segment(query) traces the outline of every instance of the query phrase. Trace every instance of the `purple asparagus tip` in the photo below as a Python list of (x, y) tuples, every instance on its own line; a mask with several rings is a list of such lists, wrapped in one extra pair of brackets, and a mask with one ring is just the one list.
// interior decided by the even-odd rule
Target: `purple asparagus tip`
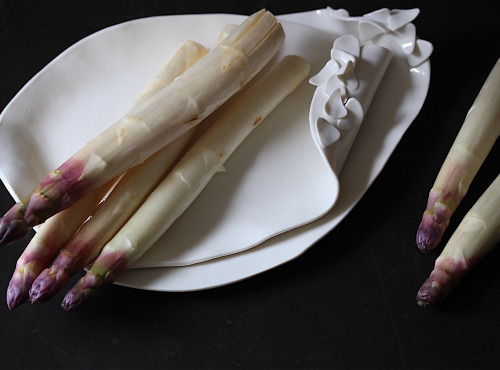
[(439, 222), (434, 215), (430, 214), (424, 214), (424, 215), (417, 231), (416, 240), (417, 246), (422, 253), (427, 253), (433, 250), (439, 244), (446, 229), (450, 221)]
[(61, 304), (62, 308), (68, 311), (72, 311), (78, 309), (101, 291), (103, 287), (113, 282), (119, 274), (127, 268), (127, 263), (122, 254), (124, 252), (112, 252), (108, 254), (101, 254), (97, 260), (93, 264), (91, 269), (78, 281), (72, 289), (68, 291)]
[(83, 277), (78, 282), (72, 289), (68, 291), (63, 300), (61, 306), (64, 310), (69, 311), (74, 311), (81, 308), (84, 303), (93, 295), (91, 290), (87, 289), (83, 289)]
[(47, 268), (40, 274), (34, 282), (30, 290), (29, 295), (30, 299), (32, 303), (42, 303), (47, 301), (54, 296), (59, 292), (60, 288), (67, 280), (65, 278), (62, 284), (58, 284), (58, 277), (60, 277), (52, 272), (51, 268)]
[(430, 276), (424, 283), (419, 290), (416, 297), (416, 303), (420, 306), (426, 308), (437, 306), (439, 304), (446, 298), (445, 289), (441, 286)]
[(424, 253), (427, 253), (433, 250), (439, 243), (441, 239), (442, 235), (437, 227), (419, 227), (417, 232), (416, 243), (419, 250)]
[(7, 305), (9, 309), (10, 310), (14, 309), (22, 304), (27, 301), (28, 297), (28, 290), (21, 286), (14, 284), (11, 282), (7, 290)]
[(449, 224), (453, 211), (452, 207), (436, 199), (437, 195), (442, 196), (442, 194), (431, 191), (426, 210), (423, 214), (421, 222), (417, 231), (416, 243), (420, 251), (426, 253), (431, 251), (440, 243), (441, 239)]
[(444, 301), (451, 293), (453, 291), (470, 268), (470, 265), (464, 260), (454, 260), (453, 258), (437, 259), (436, 264), (430, 275), (420, 288), (416, 297), (416, 303), (422, 307), (433, 307), (438, 305)]
[(84, 276), (80, 278), (78, 282), (68, 291), (63, 300), (61, 304), (62, 308), (68, 311), (73, 311), (78, 309), (88, 301), (94, 297), (101, 289), (104, 284), (104, 280), (99, 276), (95, 274), (91, 271), (88, 271)]
[(83, 303), (82, 301), (82, 297), (81, 292), (75, 291), (70, 291), (65, 297), (62, 302), (61, 305), (62, 308), (67, 311), (74, 311), (80, 308)]
[(29, 233), (30, 229), (23, 220), (15, 219), (10, 220), (4, 216), (0, 221), (0, 246), (11, 244), (17, 241), (22, 238)]

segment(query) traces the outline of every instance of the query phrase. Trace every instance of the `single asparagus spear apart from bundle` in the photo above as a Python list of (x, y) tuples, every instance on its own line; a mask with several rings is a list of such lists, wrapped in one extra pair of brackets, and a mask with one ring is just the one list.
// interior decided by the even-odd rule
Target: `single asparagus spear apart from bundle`
[[(33, 303), (39, 303), (44, 302), (53, 297), (68, 281), (74, 274), (79, 272), (96, 258), (103, 247), (125, 223), (150, 193), (166, 175), (178, 160), (191, 140), (195, 130), (191, 130), (172, 142), (149, 158), (143, 163), (127, 171), (106, 200), (102, 203), (89, 221), (85, 223), (61, 251), (50, 267), (46, 268), (33, 283), (30, 292), (30, 298)], [(166, 86), (190, 67), (208, 51), (203, 46), (189, 40), (179, 50), (159, 74), (145, 89), (140, 95), (134, 106)]]
[(70, 206), (85, 195), (134, 166), (141, 163), (150, 156), (197, 124), (238, 91), (261, 70), (278, 51), (284, 40), (284, 32), (281, 25), (271, 13), (262, 10), (249, 17), (197, 63), (174, 81), (133, 109), (128, 114), (85, 145), (57, 169), (51, 172), (29, 196), (15, 205), (5, 214), (0, 223), (0, 245), (11, 243), (27, 234), (31, 227), (41, 223), (54, 214)]
[(287, 56), (233, 102), (223, 110), (216, 121), (183, 157), (170, 173), (151, 194), (125, 225), (103, 249), (90, 269), (66, 295), (62, 304), (63, 308), (70, 310), (78, 308), (100, 290), (103, 285), (110, 283), (152, 246), (192, 202), (237, 147), (262, 120), (269, 113), (290, 93), (298, 86), (309, 73), (309, 64), (298, 56)]
[(500, 59), (493, 68), (475, 101), (470, 109), (453, 145), (441, 168), (429, 195), (427, 205), (417, 232), (416, 241), (418, 247), (422, 252), (427, 252), (435, 248), (440, 241), (444, 232), (449, 224), (450, 218), (465, 195), (474, 177), (500, 134)]
[(107, 193), (111, 185), (104, 185), (101, 189), (84, 197), (73, 206), (49, 218), (40, 228), (28, 245), (16, 263), (16, 267), (7, 290), (7, 305), (10, 310), (25, 302), (28, 298), (28, 294), (33, 282), (39, 274), (53, 259), (62, 247), (73, 235), (89, 216)]
[(460, 281), (471, 269), (481, 259), (500, 242), (500, 174), (469, 211), (453, 234), (435, 263), (434, 269), (417, 294), (416, 301), (420, 306), (429, 307), (439, 304), (453, 291)]

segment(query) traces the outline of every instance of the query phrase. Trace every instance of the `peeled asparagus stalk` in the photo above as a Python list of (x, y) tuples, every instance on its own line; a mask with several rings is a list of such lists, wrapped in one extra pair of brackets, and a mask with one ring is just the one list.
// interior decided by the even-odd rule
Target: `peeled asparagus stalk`
[(104, 185), (101, 189), (83, 198), (71, 207), (51, 217), (43, 224), (27, 246), (17, 261), (15, 270), (7, 289), (7, 305), (9, 309), (13, 309), (28, 300), (29, 290), (33, 282), (39, 274), (53, 259), (62, 247), (73, 235), (89, 216), (93, 211), (109, 190), (110, 185)]
[(472, 268), (478, 262), (500, 242), (500, 174), (469, 211), (451, 237), (440, 255), (436, 260), (434, 269), (417, 294), (416, 301), (420, 306), (429, 307), (439, 304), (453, 291), (460, 281)]
[(309, 64), (302, 58), (295, 56), (287, 56), (233, 102), (224, 109), (216, 121), (190, 149), (169, 174), (151, 194), (125, 225), (103, 249), (90, 269), (66, 295), (62, 304), (63, 308), (70, 310), (78, 308), (100, 290), (103, 285), (113, 282), (117, 276), (134, 262), (156, 242), (193, 201), (236, 148), (265, 117), (288, 95), (299, 85), (308, 74), (310, 69)]
[[(7, 299), (11, 308), (23, 302), (30, 288), (29, 295), (32, 302), (40, 303), (46, 301), (57, 293), (72, 275), (80, 271), (95, 259), (104, 245), (123, 225), (144, 199), (155, 187), (172, 167), (178, 159), (191, 139), (195, 130), (190, 130), (154, 154), (143, 163), (127, 171), (104, 202), (93, 213), (92, 218), (82, 225), (83, 219), (80, 223), (64, 218), (58, 217), (59, 223), (69, 223), (75, 226), (68, 230), (68, 238), (54, 240), (50, 243), (46, 243), (52, 251), (50, 258), (40, 259), (28, 258), (36, 265), (36, 269), (31, 268), (32, 274), (25, 277), (24, 281), (17, 278), (11, 282), (11, 287)], [(132, 108), (136, 106), (169, 84), (204, 56), (209, 51), (201, 45), (193, 41), (186, 41), (161, 70), (159, 74), (142, 90)], [(46, 238), (51, 238), (52, 229), (42, 230), (42, 235), (48, 234)], [(59, 250), (60, 252), (50, 267), (45, 268)], [(17, 271), (24, 270), (18, 266)], [(21, 286), (19, 281), (24, 282)]]
[(54, 214), (70, 206), (85, 195), (134, 166), (139, 164), (170, 142), (174, 140), (204, 119), (239, 90), (259, 72), (279, 50), (284, 40), (284, 32), (281, 25), (271, 13), (261, 10), (248, 18), (233, 32), (213, 48), (202, 59), (174, 81), (133, 109), (128, 114), (85, 145), (57, 169), (51, 172), (29, 196), (15, 205), (5, 214), (0, 223), (0, 245), (5, 245), (19, 239), (28, 233), (31, 227), (41, 223)]
[(418, 248), (424, 252), (430, 251), (437, 246), (450, 222), (450, 218), (465, 195), (474, 177), (500, 134), (500, 58), (491, 72), (468, 113), (464, 122), (440, 170), (433, 186), (429, 194), (427, 205), (417, 232), (416, 241)]

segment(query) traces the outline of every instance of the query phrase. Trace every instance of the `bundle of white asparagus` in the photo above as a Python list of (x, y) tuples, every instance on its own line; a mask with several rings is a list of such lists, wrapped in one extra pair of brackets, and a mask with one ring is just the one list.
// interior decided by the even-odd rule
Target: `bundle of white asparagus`
[(285, 97), (289, 95), (305, 78), (309, 72), (309, 64), (303, 59), (297, 56), (288, 56), (283, 59), (246, 91), (227, 107), (223, 107), (222, 113), (208, 130), (194, 144), (119, 231), (105, 246), (89, 270), (66, 295), (62, 304), (63, 308), (70, 310), (78, 308), (95, 294), (105, 285), (114, 281), (117, 276), (144, 254), (188, 207), (239, 145)]
[[(31, 300), (35, 302), (43, 302), (55, 295), (67, 282), (72, 275), (79, 272), (95, 259), (105, 243), (114, 235), (141, 203), (173, 166), (191, 139), (195, 131), (190, 130), (153, 155), (142, 164), (135, 167), (126, 172), (103, 203), (99, 204), (114, 182), (104, 185), (100, 191), (89, 194), (69, 208), (51, 217), (43, 224), (30, 242), (17, 262), (16, 268), (7, 291), (7, 304), (11, 309), (26, 301), (31, 288)], [(170, 83), (205, 55), (209, 51), (194, 41), (186, 41), (155, 78), (140, 94), (133, 106), (136, 106)], [(56, 255), (57, 257), (50, 268), (46, 268)]]
[(43, 222), (51, 216), (69, 207), (87, 194), (95, 190), (132, 167), (137, 165), (196, 125), (220, 106), (244, 86), (267, 64), (280, 48), (284, 40), (284, 32), (282, 26), (271, 13), (262, 10), (249, 17), (211, 49), (206, 55), (179, 77), (136, 106), (126, 115), (84, 146), (58, 168), (50, 173), (31, 194), (11, 208), (0, 221), (0, 245), (4, 245), (15, 241), (27, 234), (32, 227)]
[[(451, 216), (466, 193), (472, 181), (500, 134), (500, 58), (493, 68), (472, 106), (443, 164), (429, 195), (427, 206), (417, 233), (417, 244), (421, 251), (426, 252), (436, 247), (449, 224)], [(500, 175), (488, 188), (466, 215), (448, 241), (435, 263), (433, 271), (417, 293), (416, 301), (421, 306), (428, 307), (437, 305), (448, 296), (472, 267), (500, 242)]]
[[(56, 213), (43, 224), (18, 261), (7, 294), (8, 307), (12, 309), (30, 298), (32, 302), (43, 302), (52, 297), (67, 283), (70, 277), (92, 262), (92, 266), (87, 273), (65, 297), (63, 307), (68, 310), (77, 308), (100, 290), (102, 286), (111, 282), (150, 247), (185, 210), (246, 136), (289, 94), (305, 79), (309, 72), (309, 64), (301, 58), (292, 55), (284, 58), (237, 98), (221, 107), (217, 119), (203, 135), (186, 151), (194, 131), (187, 128), (192, 122), (180, 120), (197, 115), (199, 121), (255, 76), (277, 51), (283, 42), (284, 32), (276, 20), (269, 12), (259, 11), (224, 38), (223, 36), (208, 54), (202, 46), (192, 42), (186, 43), (165, 68), (155, 81), (145, 89), (126, 117), (136, 117), (138, 111), (145, 117), (154, 117), (154, 122), (166, 122), (168, 134), (162, 134), (160, 129), (150, 123), (146, 134), (139, 136), (140, 143), (152, 141), (145, 136), (162, 136), (169, 144), (141, 164), (127, 171), (117, 183), (104, 201), (97, 205), (115, 182), (113, 178), (125, 171), (116, 158), (104, 161), (108, 157), (100, 155), (97, 161), (90, 154), (86, 168), (79, 175), (89, 187), (96, 188), (96, 174), (106, 175), (99, 191), (83, 197), (81, 180), (72, 177), (74, 185), (63, 187), (57, 185), (51, 188), (64, 189), (64, 194), (49, 192), (50, 199), (58, 199), (59, 204), (49, 210)], [(148, 145), (143, 144), (141, 150), (129, 158), (134, 166), (136, 156), (147, 157)], [(183, 99), (184, 105), (176, 108), (170, 105), (169, 98), (180, 104), (178, 96), (187, 90), (189, 95)], [(136, 147), (130, 143), (122, 146), (122, 139), (114, 140), (117, 152)], [(68, 200), (67, 192), (72, 196), (78, 194), (81, 199), (69, 208), (57, 213), (61, 207), (74, 203), (75, 198)], [(217, 49), (219, 58), (203, 61)], [(135, 122), (139, 127), (136, 131), (144, 130), (144, 122)], [(169, 105), (168, 110), (158, 106), (161, 102)], [(25, 204), (25, 213), (29, 216), (33, 214)], [(195, 78), (208, 79), (208, 84), (202, 83)], [(92, 143), (86, 147), (96, 150), (97, 146)], [(204, 77), (200, 68), (205, 69), (208, 76)], [(100, 136), (113, 136), (108, 131)], [(125, 137), (123, 141), (131, 141), (132, 137)], [(110, 169), (117, 165), (121, 170)], [(208, 88), (211, 92), (199, 91)], [(159, 117), (166, 113), (168, 118)]]

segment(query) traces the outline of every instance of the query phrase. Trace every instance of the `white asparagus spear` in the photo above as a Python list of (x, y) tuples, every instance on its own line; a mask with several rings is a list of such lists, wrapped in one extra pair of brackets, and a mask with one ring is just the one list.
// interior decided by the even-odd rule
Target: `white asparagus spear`
[(249, 17), (237, 28), (213, 48), (210, 52), (173, 82), (156, 93), (84, 146), (56, 170), (51, 172), (30, 195), (12, 207), (4, 216), (0, 222), (0, 245), (8, 244), (22, 237), (34, 226), (42, 222), (54, 214), (70, 206), (79, 199), (99, 186), (145, 160), (154, 153), (190, 129), (210, 114), (237, 92), (261, 70), (280, 49), (285, 37), (282, 26), (271, 13), (262, 10)]
[(427, 204), (416, 237), (416, 242), (419, 249), (424, 252), (428, 252), (436, 247), (449, 224), (452, 215), (467, 192), (469, 187), (475, 176), (500, 134), (500, 58), (493, 68), (469, 111), (461, 128), (445, 160), (429, 193)]
[(296, 56), (287, 56), (276, 65), (252, 86), (227, 107), (223, 111), (216, 121), (190, 149), (169, 174), (152, 193), (124, 226), (104, 248), (88, 272), (67, 294), (63, 302), (63, 308), (70, 310), (75, 309), (96, 293), (102, 286), (115, 280), (118, 275), (135, 261), (156, 242), (193, 201), (236, 148), (265, 117), (288, 95), (302, 82), (309, 72), (311, 66), (303, 59)]
[(451, 237), (440, 255), (436, 260), (434, 269), (419, 291), (416, 299), (418, 304), (425, 307), (435, 306), (440, 303), (453, 291), (460, 281), (473, 267), (479, 261), (500, 242), (500, 174), (493, 182), (469, 211)]
[[(103, 198), (110, 186), (106, 186), (103, 191), (94, 192), (87, 195), (70, 208), (58, 213), (50, 218), (42, 225), (17, 262), (16, 269), (7, 290), (7, 306), (12, 309), (23, 303), (27, 299), (30, 288), (32, 289), (32, 301), (43, 301), (54, 295), (72, 274), (78, 272), (93, 260), (103, 246), (123, 224), (138, 206), (141, 201), (150, 193), (176, 161), (194, 132), (191, 130), (156, 153), (145, 162), (126, 172), (104, 203), (95, 212), (95, 207)], [(186, 41), (165, 65), (154, 79), (142, 90), (133, 106), (153, 95), (180, 75), (206, 54), (208, 50), (196, 42)], [(44, 270), (59, 252), (59, 256), (55, 259), (50, 269)], [(40, 271), (46, 278), (40, 281)], [(82, 226), (90, 215), (94, 216)]]

